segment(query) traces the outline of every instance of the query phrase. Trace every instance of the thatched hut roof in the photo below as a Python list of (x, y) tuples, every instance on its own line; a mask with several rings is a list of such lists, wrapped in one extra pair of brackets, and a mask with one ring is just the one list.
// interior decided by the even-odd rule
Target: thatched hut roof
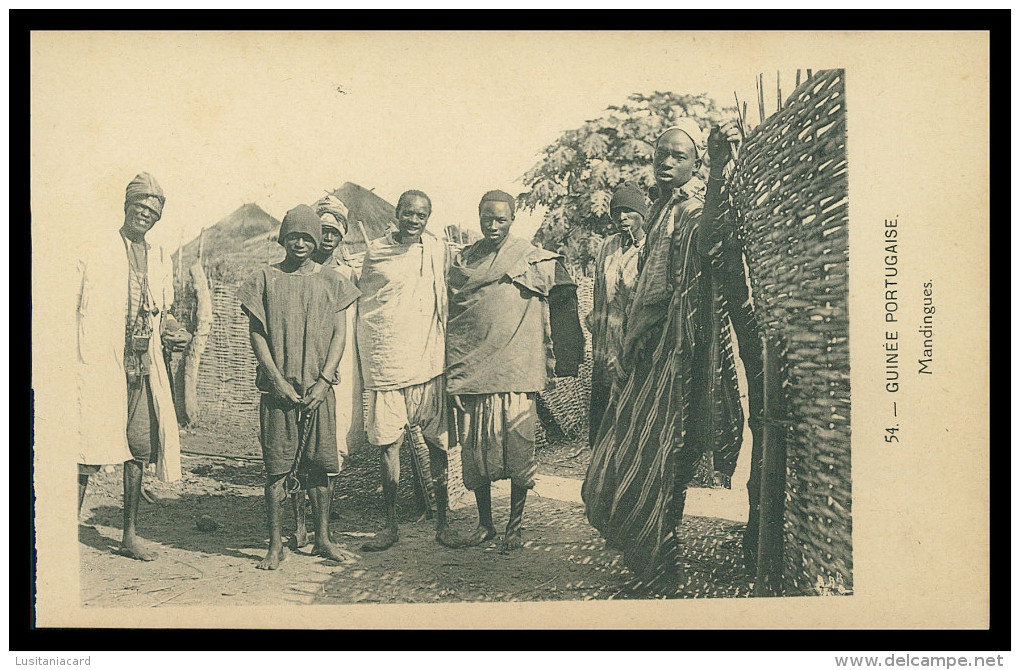
[(253, 202), (242, 206), (212, 226), (205, 228), (201, 234), (183, 246), (182, 253), (185, 269), (191, 266), (197, 258), (201, 246), (203, 266), (210, 277), (223, 281), (239, 281), (259, 267), (276, 262), (282, 258), (284, 250), (274, 241), (281, 222)]
[(349, 253), (359, 255), (364, 253), (367, 248), (366, 234), (369, 240), (381, 237), (389, 230), (395, 227), (395, 207), (372, 191), (351, 182), (345, 182), (342, 186), (330, 192), (343, 201), (348, 208), (349, 230), (344, 242)]
[[(281, 222), (254, 203), (247, 203), (207, 229), (200, 235), (183, 246), (184, 269), (195, 263), (201, 246), (204, 267), (209, 278), (228, 283), (240, 281), (260, 267), (283, 260), (284, 251), (276, 241)], [(366, 239), (381, 237), (395, 222), (395, 210), (393, 205), (371, 191), (351, 182), (347, 182), (332, 192), (349, 207), (350, 231), (345, 241), (348, 254), (362, 256), (366, 249)]]

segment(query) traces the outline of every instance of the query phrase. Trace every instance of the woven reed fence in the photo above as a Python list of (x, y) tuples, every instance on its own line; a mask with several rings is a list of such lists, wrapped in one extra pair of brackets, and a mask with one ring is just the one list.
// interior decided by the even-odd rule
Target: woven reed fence
[(212, 280), (210, 285), (213, 308), (213, 321), (206, 349), (200, 361), (197, 385), (201, 424), (219, 434), (231, 436), (237, 447), (243, 447), (247, 453), (261, 453), (259, 445), (259, 392), (255, 386), (255, 374), (257, 363), (251, 349), (248, 331), (248, 319), (241, 310), (236, 294), (239, 283)]
[[(761, 537), (758, 552), (758, 578), (772, 594), (795, 595), (852, 591), (850, 441), (850, 395), (847, 298), (848, 230), (845, 104), (843, 70), (827, 70), (810, 77), (792, 93), (782, 107), (749, 134), (728, 182), (730, 213), (745, 248), (757, 320), (765, 345), (766, 428), (762, 475)], [(779, 543), (767, 537), (781, 521)], [(769, 487), (770, 467), (774, 466), (779, 484)]]

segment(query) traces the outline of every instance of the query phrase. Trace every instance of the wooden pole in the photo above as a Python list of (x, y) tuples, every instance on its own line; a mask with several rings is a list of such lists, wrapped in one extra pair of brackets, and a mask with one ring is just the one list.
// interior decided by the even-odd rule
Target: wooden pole
[(197, 303), (196, 312), (196, 327), (195, 332), (184, 353), (184, 407), (183, 418), (185, 426), (194, 426), (200, 418), (197, 388), (199, 365), (210, 335), (213, 318), (213, 309), (208, 280), (199, 259), (190, 267), (190, 277), (195, 290)]
[[(746, 142), (745, 125), (745, 116), (741, 112), (741, 106), (736, 91), (734, 91), (734, 96), (738, 118), (739, 128), (742, 140), (742, 142)], [(744, 105), (744, 109), (746, 112), (746, 102)]]
[(763, 87), (763, 75), (761, 72), (758, 79), (757, 86), (759, 109), (759, 115), (760, 123), (763, 123), (765, 119), (765, 109)]
[(777, 112), (782, 109), (783, 102), (781, 89), (780, 76), (780, 72), (781, 71), (777, 70)]
[(783, 522), (785, 502), (786, 474), (786, 414), (783, 400), (777, 341), (766, 338), (764, 342), (764, 411), (765, 417), (759, 513), (759, 537), (755, 594), (761, 596), (781, 596), (783, 560)]
[(177, 255), (176, 279), (175, 288), (177, 290), (183, 288), (183, 227), (181, 227), (180, 231)]
[(796, 82), (795, 87), (798, 89), (801, 83), (801, 69), (798, 68), (796, 71)]
[(205, 228), (203, 227), (200, 232), (199, 239), (198, 253), (197, 258), (199, 263), (201, 263), (203, 258), (204, 242), (204, 236)]

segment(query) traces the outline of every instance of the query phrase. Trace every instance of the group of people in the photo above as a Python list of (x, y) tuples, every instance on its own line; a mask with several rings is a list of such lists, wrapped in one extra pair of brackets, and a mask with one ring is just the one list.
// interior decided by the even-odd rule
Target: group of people
[[(496, 538), (489, 482), (510, 479), (512, 500), (500, 550), (510, 552), (523, 546), (521, 528), (527, 493), (535, 484), (536, 396), (553, 376), (576, 376), (585, 351), (575, 284), (561, 256), (510, 234), (515, 218), (515, 198), (500, 190), (484, 193), (477, 206), (482, 239), (456, 252), (427, 228), (433, 205), (425, 192), (409, 189), (396, 202), (396, 229), (370, 242), (362, 262), (345, 252), (349, 210), (335, 195), (288, 211), (277, 236), (286, 258), (252, 274), (237, 290), (256, 360), (269, 548), (258, 568), (276, 569), (285, 556), (281, 519), (284, 500), (291, 494), (297, 526), (291, 547), (308, 545), (304, 497), (311, 502), (315, 555), (343, 561), (343, 552), (330, 538), (329, 523), (334, 484), (348, 451), (348, 435), (362, 431), (379, 451), (385, 526), (361, 550), (384, 551), (399, 541), (396, 507), (402, 442), (426, 444), (436, 507), (436, 542), (449, 547), (474, 546)], [(708, 141), (710, 168), (707, 184), (696, 177), (705, 152), (699, 126), (685, 119), (656, 138), (653, 166), (656, 183), (650, 208), (643, 191), (628, 182), (616, 189), (609, 208), (617, 231), (605, 240), (597, 256), (594, 307), (586, 320), (593, 348), (590, 439), (593, 457), (581, 492), (589, 520), (642, 578), (676, 577), (676, 527), (682, 517), (685, 489), (703, 452), (713, 451), (716, 469), (732, 475), (743, 429), (729, 324), (740, 338), (749, 309), (739, 248), (718, 221), (722, 171), (739, 136), (733, 123), (714, 128)], [(134, 535), (143, 471), (152, 462), (161, 480), (180, 477), (179, 441), (168, 374), (160, 358), (187, 345), (190, 336), (168, 314), (174, 295), (170, 258), (144, 240), (161, 215), (166, 198), (154, 178), (143, 172), (127, 186), (124, 224), (97, 254), (79, 262), (77, 407), (79, 426), (79, 514), (90, 474), (103, 464), (124, 463), (124, 554), (143, 561), (155, 558)], [(479, 524), (468, 535), (457, 534), (447, 522), (449, 445), (460, 444), (464, 486), (475, 494)], [(742, 358), (755, 354), (754, 341), (740, 341)]]
[[(456, 253), (427, 228), (433, 205), (426, 193), (411, 189), (400, 196), (396, 208), (396, 229), (370, 242), (360, 268), (339, 243), (347, 233), (348, 207), (334, 196), (289, 210), (277, 236), (286, 258), (251, 274), (236, 293), (248, 320), (251, 346), (258, 364), (255, 383), (260, 392), (260, 437), (266, 474), (265, 495), (270, 550), (257, 567), (275, 570), (285, 556), (281, 519), (284, 500), (292, 494), (297, 527), (291, 546), (308, 544), (304, 498), (311, 502), (315, 554), (337, 560), (345, 558), (330, 536), (328, 524), (335, 480), (348, 450), (347, 436), (361, 420), (369, 442), (380, 450), (385, 528), (361, 549), (383, 552), (399, 540), (396, 511), (400, 446), (406, 438), (427, 444), (437, 515), (436, 541), (451, 548), (476, 545), (496, 538), (489, 482), (511, 480), (511, 510), (502, 541), (504, 552), (522, 548), (521, 528), (527, 491), (535, 486), (536, 397), (551, 376), (576, 375), (584, 352), (584, 338), (577, 312), (576, 286), (561, 257), (509, 234), (515, 218), (515, 198), (498, 189), (482, 195), (478, 208), (482, 239)], [(105, 463), (125, 463), (124, 535), (120, 553), (145, 561), (155, 557), (134, 536), (142, 472), (154, 462), (160, 479), (172, 481), (180, 476), (180, 449), (163, 352), (181, 351), (190, 338), (168, 313), (173, 301), (172, 275), (163, 262), (170, 260), (143, 239), (161, 216), (165, 197), (155, 179), (143, 172), (127, 188), (124, 220), (116, 244), (79, 262), (78, 342), (79, 346), (79, 514), (90, 475)], [(464, 486), (476, 494), (478, 527), (465, 537), (454, 532), (447, 523), (448, 446), (460, 443)], [(108, 406), (127, 409), (112, 422)], [(124, 402), (109, 395), (126, 387)]]

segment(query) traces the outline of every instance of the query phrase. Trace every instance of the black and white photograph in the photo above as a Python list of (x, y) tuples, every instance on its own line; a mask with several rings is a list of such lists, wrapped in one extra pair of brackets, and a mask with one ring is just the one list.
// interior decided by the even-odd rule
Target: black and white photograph
[[(78, 627), (308, 627), (308, 611), (322, 614), (312, 627), (685, 627), (692, 621), (717, 627), (982, 626), (988, 620), (987, 247), (987, 34), (846, 32), (532, 31), (153, 31), (32, 32), (31, 93), (34, 443), (39, 624)], [(983, 349), (967, 346), (964, 322), (984, 333)], [(953, 44), (956, 58), (934, 63), (939, 44)], [(938, 96), (920, 84), (941, 70)], [(951, 510), (936, 502), (953, 488)], [(904, 145), (879, 149), (891, 135)]]

